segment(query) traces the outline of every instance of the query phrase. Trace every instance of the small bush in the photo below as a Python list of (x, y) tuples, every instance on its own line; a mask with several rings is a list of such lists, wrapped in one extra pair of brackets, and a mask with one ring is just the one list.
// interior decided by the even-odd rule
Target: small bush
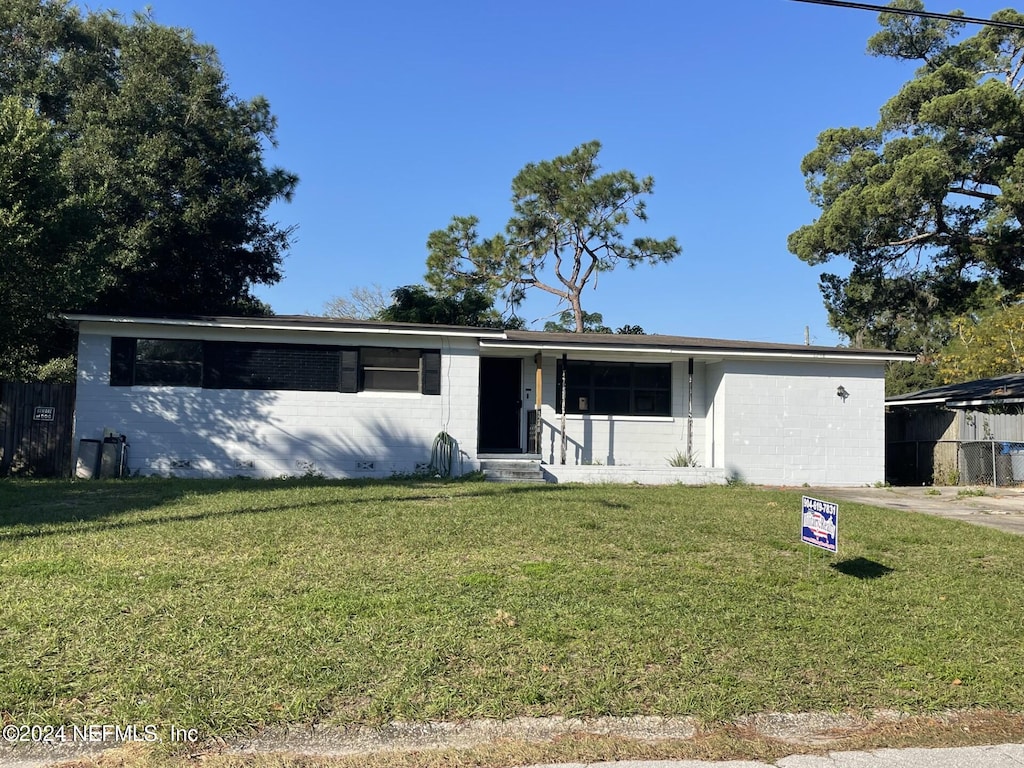
[(672, 467), (700, 467), (701, 465), (697, 462), (695, 454), (689, 453), (685, 453), (681, 451), (677, 451), (674, 455), (668, 458), (668, 464)]

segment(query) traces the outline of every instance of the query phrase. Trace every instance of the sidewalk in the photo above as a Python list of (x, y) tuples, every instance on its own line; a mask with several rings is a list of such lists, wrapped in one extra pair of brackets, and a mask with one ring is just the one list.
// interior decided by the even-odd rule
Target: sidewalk
[[(740, 718), (729, 725), (741, 739), (732, 741), (728, 752), (665, 750), (660, 755), (713, 754), (787, 755), (776, 758), (719, 760), (671, 759), (565, 762), (565, 757), (601, 752), (525, 752), (516, 745), (544, 744), (582, 735), (638, 742), (684, 743), (701, 736), (699, 724), (691, 718), (640, 717), (579, 719), (566, 717), (487, 719), (458, 722), (395, 722), (380, 726), (270, 728), (253, 735), (222, 738), (197, 747), (200, 754), (209, 749), (210, 756), (235, 756), (244, 767), (247, 758), (268, 759), (282, 767), (318, 764), (316, 760), (400, 757), (442, 750), (460, 751), (489, 746), (512, 745), (480, 756), (486, 766), (545, 768), (975, 768), (1024, 768), (1024, 719), (1008, 713), (978, 714), (954, 713), (918, 718), (880, 709), (869, 716), (856, 713), (768, 713)], [(83, 766), (103, 764), (105, 756), (111, 764), (130, 766), (142, 756), (130, 743), (0, 744), (0, 768), (49, 768), (72, 759)], [(897, 749), (870, 745), (893, 743), (887, 729), (906, 737), (921, 729), (943, 728), (972, 735), (971, 741), (1011, 742), (996, 745)], [(826, 754), (799, 754), (810, 750)], [(764, 743), (775, 745), (767, 752)], [(632, 754), (610, 751), (605, 754)]]
[(775, 762), (743, 761), (706, 762), (702, 761), (634, 761), (583, 763), (565, 763), (532, 766), (528, 768), (1022, 768), (1024, 764), (1024, 744), (1008, 744), (995, 746), (927, 749), (883, 749), (868, 751), (834, 752), (823, 756), (796, 755), (783, 758)]
[[(686, 760), (680, 761), (626, 761), (610, 762), (535, 764), (526, 768), (1020, 768), (1024, 767), (1024, 744), (1005, 744), (993, 746), (923, 749), (882, 749), (866, 751), (831, 752), (825, 755), (793, 755), (771, 762), (736, 760), (714, 762)], [(38, 755), (34, 757), (13, 757), (0, 755), (0, 768), (46, 768), (68, 760), (70, 756), (44, 758)], [(307, 764), (310, 755), (300, 758), (296, 757), (296, 765)], [(282, 760), (278, 765), (287, 766), (289, 762)]]

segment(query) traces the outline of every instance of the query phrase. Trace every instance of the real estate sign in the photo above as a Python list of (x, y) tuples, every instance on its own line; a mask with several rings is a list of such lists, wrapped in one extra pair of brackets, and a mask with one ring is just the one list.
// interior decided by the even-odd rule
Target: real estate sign
[(837, 552), (838, 531), (838, 504), (804, 496), (802, 500), (801, 531), (801, 540), (805, 543), (833, 552)]

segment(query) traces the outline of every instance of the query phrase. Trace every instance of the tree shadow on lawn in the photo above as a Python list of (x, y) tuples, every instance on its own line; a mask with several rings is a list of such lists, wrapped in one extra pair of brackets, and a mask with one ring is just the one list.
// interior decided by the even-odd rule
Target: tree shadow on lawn
[[(448, 497), (460, 486), (460, 482), (363, 479), (331, 480), (312, 478), (269, 480), (246, 479), (226, 480), (193, 480), (147, 478), (134, 480), (108, 480), (81, 482), (61, 481), (3, 481), (0, 485), (0, 542), (64, 534), (70, 526), (77, 532), (119, 529), (242, 515), (265, 514), (297, 508), (310, 509), (392, 501), (397, 504), (435, 500)], [(230, 492), (262, 492), (315, 487), (379, 488), (380, 492), (349, 498), (336, 498), (318, 501), (304, 500), (293, 503), (247, 506), (244, 501), (229, 509), (213, 511), (161, 510), (187, 498)], [(571, 490), (568, 486), (521, 486), (496, 484), (491, 487), (456, 493), (459, 498), (481, 498), (528, 493), (565, 493)], [(151, 512), (145, 517), (125, 518), (131, 513)], [(401, 493), (400, 489), (416, 489), (422, 492), (410, 494)]]
[(872, 560), (861, 557), (858, 557), (837, 562), (830, 565), (831, 568), (846, 575), (861, 579), (874, 579), (881, 578), (895, 570), (890, 567)]

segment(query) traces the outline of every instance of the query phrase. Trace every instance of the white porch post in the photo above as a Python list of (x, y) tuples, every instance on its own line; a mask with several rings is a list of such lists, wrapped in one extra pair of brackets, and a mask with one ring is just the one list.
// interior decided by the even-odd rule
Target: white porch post
[(566, 423), (567, 393), (567, 353), (563, 353), (562, 358), (561, 399), (561, 435), (560, 458), (560, 464), (565, 465), (566, 461), (567, 444)]

